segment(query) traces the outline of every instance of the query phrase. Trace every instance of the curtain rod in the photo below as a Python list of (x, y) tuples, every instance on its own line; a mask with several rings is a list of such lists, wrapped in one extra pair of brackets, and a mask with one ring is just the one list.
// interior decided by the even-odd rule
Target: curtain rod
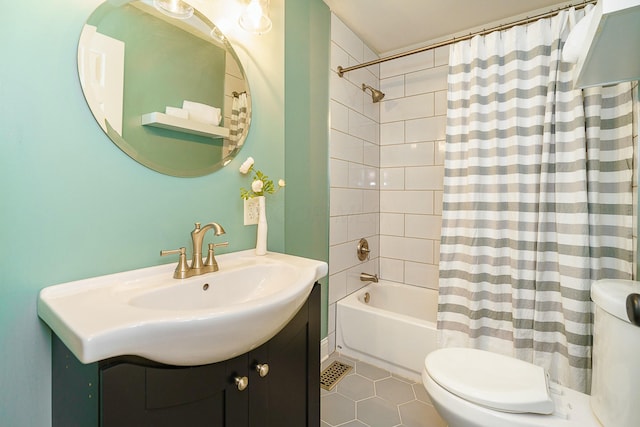
[(377, 64), (423, 52), (462, 41), (467, 40), (479, 35), (485, 35), (497, 31), (505, 30), (519, 25), (526, 24), (533, 21), (550, 17), (557, 15), (561, 11), (573, 8), (578, 10), (584, 8), (588, 5), (597, 3), (597, 0), (588, 0), (576, 5), (572, 4), (530, 17), (507, 24), (501, 25), (459, 37), (454, 37), (450, 39), (432, 44), (427, 46), (381, 58), (364, 63), (348, 67), (337, 66), (337, 72), (339, 77), (343, 77), (344, 73)]

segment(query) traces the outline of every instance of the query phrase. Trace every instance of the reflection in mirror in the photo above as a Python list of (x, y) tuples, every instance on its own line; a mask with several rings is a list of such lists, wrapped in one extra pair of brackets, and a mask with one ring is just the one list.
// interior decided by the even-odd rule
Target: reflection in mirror
[(241, 148), (248, 133), (251, 116), (250, 92), (242, 66), (231, 46), (220, 30), (197, 10), (178, 19), (160, 6), (164, 3), (173, 4), (174, 0), (161, 1), (147, 0), (107, 0), (92, 13), (82, 31), (78, 48), (78, 68), (81, 85), (88, 104), (97, 122), (116, 145), (139, 163), (164, 174), (186, 177), (202, 176), (217, 170), (229, 162)]

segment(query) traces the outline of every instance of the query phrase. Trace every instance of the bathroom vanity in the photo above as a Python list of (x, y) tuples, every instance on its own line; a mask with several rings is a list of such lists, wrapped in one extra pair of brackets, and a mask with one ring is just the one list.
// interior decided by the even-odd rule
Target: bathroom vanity
[(120, 356), (89, 364), (82, 364), (53, 333), (52, 394), (53, 427), (115, 427), (168, 426), (197, 427), (201, 426), (260, 427), (282, 427), (285, 420), (287, 426), (320, 427), (319, 347), (320, 337), (320, 287), (316, 282), (308, 299), (289, 323), (273, 338), (257, 348), (228, 360), (206, 365), (188, 367), (160, 364), (140, 357)]

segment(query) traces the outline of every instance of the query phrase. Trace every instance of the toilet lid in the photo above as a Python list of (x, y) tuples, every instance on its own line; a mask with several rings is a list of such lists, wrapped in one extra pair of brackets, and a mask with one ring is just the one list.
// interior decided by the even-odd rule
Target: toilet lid
[(551, 414), (555, 407), (549, 394), (546, 375), (543, 368), (514, 358), (486, 351), (466, 348), (443, 348), (430, 353), (425, 360), (425, 370), (435, 382), (448, 391), (468, 401), (499, 411), (517, 413)]

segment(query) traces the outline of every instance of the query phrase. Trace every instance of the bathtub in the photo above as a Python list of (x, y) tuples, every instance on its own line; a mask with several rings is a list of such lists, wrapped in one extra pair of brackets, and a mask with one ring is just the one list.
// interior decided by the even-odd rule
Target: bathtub
[(436, 316), (438, 295), (437, 291), (388, 281), (380, 280), (380, 283), (372, 283), (337, 302), (336, 329), (336, 346), (339, 353), (376, 365), (398, 375), (420, 382), (424, 359), (428, 353), (437, 348)]

